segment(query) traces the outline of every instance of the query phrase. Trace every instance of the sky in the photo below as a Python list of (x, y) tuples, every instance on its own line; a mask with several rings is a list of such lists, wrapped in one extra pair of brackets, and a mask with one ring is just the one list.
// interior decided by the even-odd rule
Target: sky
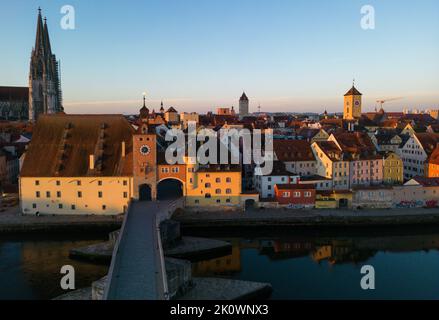
[[(0, 0), (0, 49), (0, 86), (27, 86), (30, 55), (35, 42), (37, 9), (40, 5), (47, 18), (53, 51), (61, 62), (61, 71), (64, 106), (67, 113), (137, 113), (142, 103), (142, 93), (146, 91), (148, 108), (158, 110), (162, 99), (166, 107), (173, 106), (179, 111), (208, 112), (220, 107), (238, 106), (238, 101), (244, 89), (250, 100), (250, 111), (257, 111), (258, 104), (266, 112), (341, 112), (343, 107), (343, 96), (355, 80), (356, 87), (363, 93), (364, 111), (375, 109), (377, 99), (401, 98), (385, 105), (385, 110), (394, 111), (409, 108), (439, 108), (439, 0), (200, 0), (30, 0), (22, 1)], [(61, 29), (61, 8), (67, 4), (75, 8), (75, 30)], [(364, 30), (361, 26), (363, 5), (372, 5), (375, 10), (375, 30)]]

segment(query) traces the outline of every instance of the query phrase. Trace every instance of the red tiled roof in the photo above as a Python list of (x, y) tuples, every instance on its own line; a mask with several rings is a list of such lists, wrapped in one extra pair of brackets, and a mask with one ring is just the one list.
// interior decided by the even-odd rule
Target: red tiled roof
[(420, 176), (413, 178), (414, 180), (424, 187), (438, 187), (439, 185), (439, 178), (433, 178), (419, 177)]
[(29, 97), (29, 88), (27, 87), (10, 87), (0, 86), (0, 101), (28, 101)]
[(315, 159), (314, 155), (312, 151), (310, 142), (303, 140), (274, 140), (274, 151), (278, 159), (279, 160), (284, 162), (293, 161), (314, 161)]
[(356, 86), (352, 86), (352, 87), (345, 95), (345, 96), (358, 95), (363, 95), (354, 87)]
[[(127, 176), (132, 175), (132, 136), (134, 130), (126, 119), (121, 115), (73, 115), (57, 114), (55, 115), (43, 115), (39, 117), (22, 167), (21, 176), (26, 177), (52, 177), (56, 176), (65, 177), (100, 176)], [(89, 156), (94, 154), (96, 163), (102, 165), (101, 170), (89, 170)], [(121, 158), (122, 141), (126, 142), (126, 156)], [(101, 162), (99, 158), (100, 149), (102, 153)]]
[(433, 133), (416, 133), (416, 137), (417, 137), (426, 153), (430, 155), (434, 150), (439, 142), (439, 134)]
[(281, 190), (288, 190), (303, 189), (315, 190), (315, 185), (313, 184), (276, 184), (276, 187)]
[(335, 142), (331, 141), (320, 141), (315, 143), (317, 143), (317, 144), (328, 157), (332, 160), (339, 160), (341, 159), (342, 151), (336, 144)]

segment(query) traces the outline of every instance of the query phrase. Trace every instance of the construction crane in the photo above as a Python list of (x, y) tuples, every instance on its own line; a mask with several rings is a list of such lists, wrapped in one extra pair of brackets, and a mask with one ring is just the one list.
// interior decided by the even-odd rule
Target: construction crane
[(380, 104), (380, 109), (383, 109), (383, 105), (388, 102), (395, 101), (403, 99), (402, 97), (396, 97), (398, 98), (383, 99), (375, 101)]

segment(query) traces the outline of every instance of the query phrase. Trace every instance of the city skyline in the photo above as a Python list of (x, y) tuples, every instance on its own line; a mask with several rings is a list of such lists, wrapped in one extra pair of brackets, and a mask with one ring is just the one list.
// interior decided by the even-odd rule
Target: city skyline
[(260, 103), (262, 111), (297, 112), (342, 112), (343, 102), (342, 96), (351, 85), (352, 78), (356, 78), (356, 85), (364, 95), (364, 111), (372, 111), (377, 105), (375, 100), (398, 97), (404, 98), (384, 105), (386, 110), (393, 111), (409, 108), (437, 108), (439, 97), (437, 93), (439, 64), (437, 60), (439, 47), (433, 40), (438, 35), (437, 2), (426, 0), (416, 13), (411, 12), (409, 4), (402, 5), (394, 1), (370, 1), (376, 11), (376, 30), (362, 30), (360, 25), (362, 1), (334, 1), (329, 4), (321, 1), (287, 3), (279, 0), (274, 3), (242, 1), (238, 4), (228, 1), (212, 4), (190, 1), (183, 4), (173, 1), (164, 5), (157, 1), (132, 1), (133, 6), (123, 7), (120, 2), (114, 1), (103, 6), (82, 1), (72, 2), (76, 15), (76, 30), (62, 30), (59, 23), (62, 17), (59, 9), (66, 4), (59, 1), (30, 1), (26, 3), (8, 3), (0, 16), (2, 23), (14, 29), (14, 33), (5, 33), (5, 41), (10, 45), (2, 52), (0, 84), (14, 86), (22, 86), (28, 83), (28, 66), (35, 33), (37, 8), (41, 6), (47, 18), (53, 46), (61, 63), (65, 110), (69, 113), (136, 113), (141, 105), (142, 92), (148, 92), (148, 107), (158, 110), (163, 99), (165, 106), (173, 106), (179, 111), (194, 111), (204, 113), (219, 107), (238, 106), (238, 98), (244, 90), (250, 98), (250, 112), (256, 112)]

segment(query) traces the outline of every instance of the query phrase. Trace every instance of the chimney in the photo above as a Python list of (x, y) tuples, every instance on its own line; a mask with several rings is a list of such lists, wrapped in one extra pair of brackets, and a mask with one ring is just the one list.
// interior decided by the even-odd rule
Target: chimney
[(90, 155), (89, 160), (89, 168), (90, 170), (94, 170), (95, 168), (95, 164), (94, 155)]
[(126, 146), (125, 141), (122, 141), (121, 149), (121, 153), (122, 157), (125, 157), (126, 155)]

